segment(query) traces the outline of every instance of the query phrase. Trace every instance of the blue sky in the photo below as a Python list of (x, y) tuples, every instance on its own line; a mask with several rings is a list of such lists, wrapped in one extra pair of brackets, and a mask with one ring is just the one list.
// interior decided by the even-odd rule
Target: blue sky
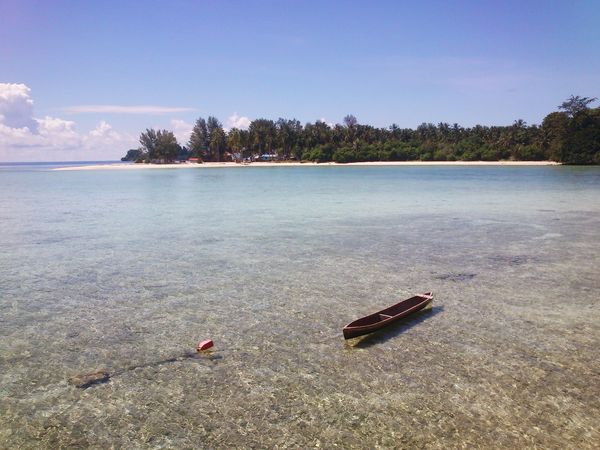
[[(415, 127), (422, 122), (457, 122), (464, 126), (509, 124), (518, 118), (537, 124), (569, 95), (600, 96), (600, 2), (506, 1), (439, 2), (363, 1), (117, 1), (113, 2), (0, 0), (0, 81), (6, 92), (0, 95), (0, 115), (4, 114), (4, 129), (0, 121), (0, 160), (113, 159), (135, 144), (140, 131), (147, 127), (173, 128), (183, 141), (196, 117), (215, 115), (227, 126), (247, 123), (246, 119), (287, 117), (305, 122), (320, 119), (337, 124), (349, 112), (361, 122), (377, 126)], [(17, 131), (33, 120), (37, 123), (31, 137)]]

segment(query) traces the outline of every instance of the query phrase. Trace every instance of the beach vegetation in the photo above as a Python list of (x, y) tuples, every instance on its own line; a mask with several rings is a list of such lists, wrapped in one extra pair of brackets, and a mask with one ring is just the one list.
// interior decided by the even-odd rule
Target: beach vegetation
[(181, 149), (172, 131), (148, 129), (145, 132), (141, 133), (139, 140), (144, 157), (147, 161), (157, 163), (167, 163), (175, 161)]
[(253, 153), (258, 155), (271, 154), (276, 142), (277, 132), (277, 128), (274, 121), (260, 118), (253, 121), (250, 125), (248, 130), (249, 132), (249, 142), (248, 142), (250, 149)]
[(562, 150), (561, 154), (565, 163), (570, 164), (600, 164), (600, 108), (592, 110), (586, 110), (576, 113), (569, 122), (562, 146)]
[(572, 95), (558, 107), (560, 109), (566, 112), (570, 116), (568, 117), (573, 117), (579, 113), (585, 111), (589, 108), (588, 104), (595, 102), (597, 98), (574, 96)]
[(198, 118), (195, 123), (190, 136), (188, 146), (192, 157), (198, 157), (205, 156), (208, 150), (208, 131), (207, 127), (206, 120), (202, 118)]
[(137, 149), (131, 149), (127, 151), (127, 154), (120, 160), (125, 162), (128, 161), (132, 162), (136, 162), (143, 159), (144, 155), (143, 149), (139, 148)]
[(295, 160), (346, 163), (366, 161), (441, 161), (552, 160), (567, 164), (600, 164), (600, 108), (590, 108), (596, 98), (572, 96), (557, 107), (559, 111), (550, 112), (539, 125), (530, 125), (521, 118), (506, 126), (483, 126), (463, 127), (456, 123), (422, 123), (416, 129), (406, 128), (393, 124), (386, 129), (360, 123), (354, 115), (348, 114), (343, 119), (343, 124), (330, 124), (320, 120), (302, 125), (297, 119), (280, 118), (276, 121), (260, 118), (250, 122), (248, 129), (233, 128), (226, 132), (218, 119), (212, 116), (196, 120), (187, 147), (180, 147), (171, 131), (147, 129), (140, 137), (140, 155), (136, 149), (127, 151), (126, 160), (166, 161), (196, 157), (201, 161), (276, 160), (280, 161)]
[(206, 123), (207, 125), (207, 136), (208, 154), (203, 156), (208, 160), (215, 161), (222, 161), (226, 148), (227, 136), (220, 121), (215, 116), (209, 116)]

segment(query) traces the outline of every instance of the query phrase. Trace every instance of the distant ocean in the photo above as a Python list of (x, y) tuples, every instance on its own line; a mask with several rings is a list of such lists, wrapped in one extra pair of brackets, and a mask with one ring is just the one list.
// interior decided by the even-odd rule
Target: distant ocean
[[(257, 167), (249, 169), (98, 171), (51, 171), (58, 166), (90, 163), (0, 163), (0, 448), (116, 447), (215, 448), (259, 447), (387, 448), (436, 446), (590, 448), (600, 442), (598, 393), (600, 389), (600, 167)], [(341, 330), (346, 323), (419, 292), (434, 291), (434, 309), (377, 335), (351, 342), (344, 341)], [(106, 369), (111, 380), (84, 390), (69, 384), (70, 377)], [(202, 339), (214, 339), (214, 352), (195, 357), (195, 344)]]
[(15, 169), (49, 169), (59, 167), (67, 167), (91, 165), (108, 165), (117, 163), (121, 163), (121, 161), (74, 161), (52, 162), (0, 162), (0, 170)]

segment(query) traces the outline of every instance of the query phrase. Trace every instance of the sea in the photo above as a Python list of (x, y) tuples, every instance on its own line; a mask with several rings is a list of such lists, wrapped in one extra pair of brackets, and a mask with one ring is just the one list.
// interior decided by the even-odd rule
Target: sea
[[(600, 167), (534, 166), (341, 166), (241, 167), (146, 170), (53, 170), (83, 163), (1, 164), (0, 169), (0, 448), (579, 448), (597, 448), (600, 436)], [(341, 332), (346, 323), (427, 290), (434, 293), (433, 308), (377, 333), (346, 341)], [(93, 384), (79, 388), (76, 381), (99, 371), (104, 375)], [(196, 353), (197, 342), (212, 338), (215, 347)]]

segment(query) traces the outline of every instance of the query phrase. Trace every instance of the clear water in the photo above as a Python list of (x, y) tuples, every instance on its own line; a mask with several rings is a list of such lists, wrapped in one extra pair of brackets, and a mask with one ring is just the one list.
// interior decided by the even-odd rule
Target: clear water
[[(126, 171), (52, 171), (50, 166), (2, 166), (0, 180), (0, 447), (196, 448), (275, 447), (307, 448), (496, 447), (594, 448), (600, 440), (600, 168), (563, 167), (310, 167), (136, 170)], [(382, 333), (344, 342), (341, 329), (345, 323), (416, 293), (434, 290), (434, 308)], [(81, 390), (68, 383), (68, 378), (100, 369), (110, 372), (111, 381)], [(208, 337), (216, 342), (213, 353), (194, 355), (195, 343)]]

